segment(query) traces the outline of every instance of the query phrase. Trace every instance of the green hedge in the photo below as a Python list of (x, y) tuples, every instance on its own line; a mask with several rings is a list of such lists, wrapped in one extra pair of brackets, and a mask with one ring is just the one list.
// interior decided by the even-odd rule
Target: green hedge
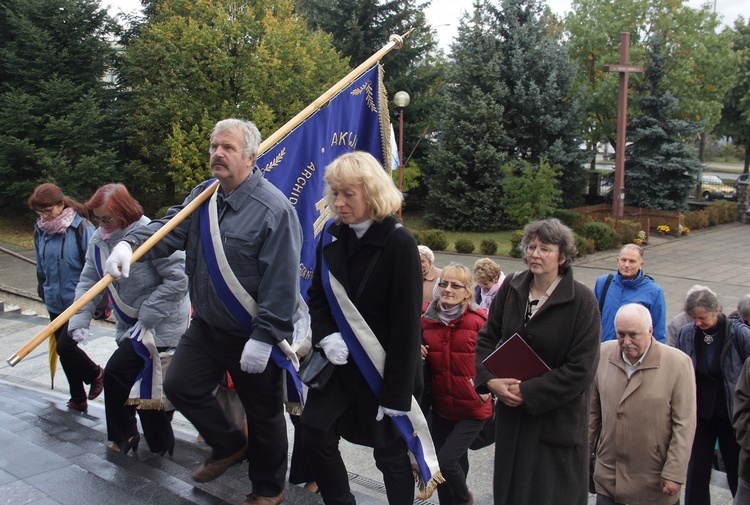
[(475, 246), (473, 242), (469, 239), (457, 239), (454, 245), (456, 252), (463, 254), (470, 254), (475, 250)]
[(480, 250), (482, 254), (487, 255), (495, 255), (498, 249), (498, 244), (496, 240), (490, 239), (482, 239), (480, 246)]
[(590, 222), (585, 225), (581, 231), (581, 233), (584, 237), (592, 239), (594, 242), (596, 250), (603, 251), (615, 248), (618, 244), (619, 237), (616, 231), (611, 227), (605, 223), (601, 222)]
[(444, 232), (441, 230), (434, 229), (430, 229), (423, 232), (422, 237), (423, 244), (430, 248), (431, 250), (436, 251), (442, 251), (446, 250), (448, 246), (448, 242)]

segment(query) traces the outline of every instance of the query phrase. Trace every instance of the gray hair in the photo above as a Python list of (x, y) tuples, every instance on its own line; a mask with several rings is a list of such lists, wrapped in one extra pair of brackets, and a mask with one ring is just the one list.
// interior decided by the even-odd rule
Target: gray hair
[(419, 254), (427, 259), (431, 265), (434, 263), (435, 257), (433, 251), (428, 247), (424, 245), (418, 245), (418, 248)]
[(575, 259), (578, 253), (575, 243), (574, 235), (571, 229), (565, 225), (557, 218), (550, 218), (529, 223), (524, 228), (524, 235), (521, 241), (520, 245), (523, 252), (523, 261), (527, 264), (526, 248), (529, 243), (535, 239), (547, 244), (553, 244), (558, 246), (560, 250), (560, 258), (565, 261), (559, 267), (560, 272), (568, 270), (571, 264)]
[(619, 250), (618, 257), (625, 251), (628, 250), (632, 250), (638, 253), (640, 258), (643, 259), (644, 253), (642, 247), (641, 247), (636, 244), (630, 243), (625, 245)]
[(644, 306), (638, 303), (629, 303), (620, 307), (615, 315), (614, 322), (615, 329), (617, 329), (617, 322), (619, 317), (627, 315), (634, 315), (640, 318), (643, 330), (653, 327), (653, 321), (649, 310)]
[(703, 290), (707, 290), (713, 292), (711, 289), (706, 286), (705, 286), (697, 284), (692, 286), (691, 286), (686, 293), (686, 298), (691, 294), (697, 291)]
[(251, 156), (257, 157), (261, 140), (261, 135), (254, 123), (243, 119), (230, 118), (219, 121), (215, 126), (210, 138), (212, 142), (215, 135), (232, 130), (239, 130), (244, 140), (244, 157), (248, 158)]
[(743, 321), (750, 321), (750, 294), (741, 297), (737, 305), (737, 310), (740, 316)]
[(702, 309), (708, 312), (721, 311), (721, 306), (719, 303), (716, 293), (706, 287), (706, 288), (697, 290), (689, 294), (686, 299), (683, 310), (689, 315), (692, 315), (692, 312), (697, 309)]

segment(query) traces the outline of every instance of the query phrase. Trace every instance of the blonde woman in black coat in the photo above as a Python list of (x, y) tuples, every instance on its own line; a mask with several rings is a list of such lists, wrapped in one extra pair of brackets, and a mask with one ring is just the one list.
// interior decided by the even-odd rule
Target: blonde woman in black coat
[[(335, 219), (324, 227), (317, 251), (317, 261), (309, 296), (313, 347), (335, 365), (333, 375), (323, 391), (311, 389), (301, 419), (308, 460), (326, 505), (356, 503), (349, 487), (347, 472), (338, 448), (340, 438), (372, 448), (376, 464), (383, 474), (389, 503), (395, 505), (412, 504), (414, 497), (414, 482), (406, 445), (391, 418), (407, 415), (411, 408), (413, 394), (418, 391), (422, 375), (420, 355), (420, 323), (422, 292), (422, 276), (416, 242), (405, 228), (398, 226), (393, 215), (401, 205), (401, 197), (389, 175), (371, 154), (356, 152), (340, 156), (325, 169), (326, 199)], [(385, 352), (382, 385), (377, 396), (372, 390), (346, 340), (347, 333), (332, 312), (339, 299), (326, 290), (329, 281), (342, 287), (347, 303), (351, 303)]]

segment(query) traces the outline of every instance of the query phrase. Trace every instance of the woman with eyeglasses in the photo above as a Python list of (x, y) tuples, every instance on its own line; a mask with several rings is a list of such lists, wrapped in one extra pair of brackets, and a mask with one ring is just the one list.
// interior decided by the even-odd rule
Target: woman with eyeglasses
[(466, 457), (469, 447), (492, 413), (492, 404), (489, 393), (479, 394), (474, 390), (473, 383), (475, 372), (474, 360), (477, 334), (487, 320), (487, 310), (478, 307), (473, 301), (472, 274), (467, 267), (454, 263), (444, 268), (438, 285), (439, 297), (431, 302), (422, 318), (421, 324), (423, 340), (422, 355), (429, 366), (431, 383), (432, 417), (431, 432), (438, 456), (439, 465), (445, 482), (437, 487), (440, 505), (473, 504), (473, 497), (466, 484), (466, 473), (460, 461)]
[(717, 441), (726, 472), (726, 480), (733, 496), (737, 493), (740, 446), (737, 441), (732, 423), (735, 390), (744, 362), (750, 354), (750, 329), (741, 318), (731, 318), (723, 314), (717, 295), (708, 287), (689, 293), (684, 304), (684, 311), (692, 318), (692, 323), (682, 327), (678, 334), (675, 346), (692, 358), (695, 373), (697, 406), (697, 422), (685, 487), (685, 505), (706, 505), (711, 503), (709, 484), (711, 480), (713, 458)]
[[(494, 487), (494, 504), (499, 505), (585, 505), (588, 501), (588, 423), (592, 385), (598, 363), (601, 327), (596, 299), (590, 289), (574, 280), (571, 265), (577, 254), (573, 232), (556, 218), (527, 223), (521, 243), (524, 261), (529, 269), (509, 276), (503, 283), (490, 309), (487, 323), (479, 333), (477, 340), (475, 385), (479, 393), (491, 393), (497, 396)], [(516, 377), (495, 377), (481, 362), (497, 347), (517, 332), (551, 370), (540, 376), (521, 381)]]
[[(28, 201), (28, 205), (38, 216), (34, 229), (34, 239), (38, 284), (37, 293), (44, 302), (51, 320), (55, 319), (71, 305), (75, 298), (75, 290), (84, 265), (86, 249), (95, 229), (85, 217), (85, 210), (82, 204), (64, 194), (59, 187), (51, 183), (45, 183), (36, 187)], [(87, 354), (68, 336), (66, 323), (54, 332), (57, 352), (69, 385), (70, 397), (66, 407), (76, 411), (87, 412), (87, 399), (94, 400), (102, 391), (102, 368), (91, 360)], [(84, 384), (90, 384), (90, 391), (86, 393)]]
[[(164, 259), (137, 262), (131, 266), (131, 276), (114, 281), (106, 290), (98, 295), (71, 318), (68, 330), (74, 340), (84, 342), (88, 339), (90, 322), (99, 299), (108, 295), (112, 298), (116, 320), (116, 338), (118, 346), (106, 364), (103, 379), (106, 421), (111, 450), (127, 454), (130, 450), (137, 451), (140, 439), (135, 413), (138, 412), (145, 437), (150, 451), (161, 455), (172, 454), (175, 440), (171, 425), (173, 409), (162, 393), (161, 386), (166, 366), (179, 339), (186, 329), (189, 321), (188, 281), (184, 264), (185, 252), (179, 251)], [(86, 262), (76, 290), (76, 298), (82, 296), (104, 276), (103, 266), (111, 251), (126, 233), (149, 222), (140, 205), (122, 184), (108, 184), (98, 189), (86, 204), (86, 210), (92, 221), (99, 226), (92, 238), (86, 256)]]

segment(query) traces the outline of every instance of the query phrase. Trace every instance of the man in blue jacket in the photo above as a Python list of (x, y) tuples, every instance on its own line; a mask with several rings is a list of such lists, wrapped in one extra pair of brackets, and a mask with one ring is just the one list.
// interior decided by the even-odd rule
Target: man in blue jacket
[(650, 312), (653, 323), (653, 335), (659, 342), (664, 343), (666, 339), (666, 304), (662, 288), (649, 276), (643, 273), (643, 249), (635, 244), (626, 244), (620, 251), (617, 259), (618, 271), (612, 274), (603, 275), (598, 278), (595, 285), (594, 293), (598, 301), (601, 314), (602, 332), (602, 341), (615, 340), (616, 336), (614, 325), (615, 315), (620, 307), (629, 303), (638, 303), (646, 307)]

